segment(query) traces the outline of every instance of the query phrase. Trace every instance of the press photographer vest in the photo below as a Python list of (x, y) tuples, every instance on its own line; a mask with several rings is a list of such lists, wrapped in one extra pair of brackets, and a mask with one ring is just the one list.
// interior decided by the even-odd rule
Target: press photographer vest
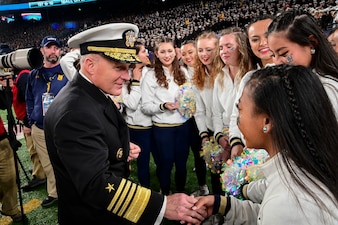
[[(16, 117), (18, 120), (23, 121), (25, 118), (27, 113), (26, 112), (26, 103), (24, 99), (20, 99), (19, 96), (19, 92), (20, 92), (18, 84), (19, 84), (19, 79), (26, 79), (24, 82), (25, 86), (27, 83), (27, 77), (30, 71), (28, 70), (22, 70), (18, 75), (16, 79), (12, 88), (13, 98), (13, 106)], [(23, 73), (25, 75), (22, 77)]]

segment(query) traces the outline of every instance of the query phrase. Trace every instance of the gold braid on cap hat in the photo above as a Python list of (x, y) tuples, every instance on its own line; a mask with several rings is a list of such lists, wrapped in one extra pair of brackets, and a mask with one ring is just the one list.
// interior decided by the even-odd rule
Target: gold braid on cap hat
[(103, 47), (91, 46), (87, 46), (87, 50), (90, 52), (101, 52), (105, 54), (107, 56), (120, 61), (138, 62), (140, 61), (136, 55), (136, 50), (134, 49), (116, 48)]

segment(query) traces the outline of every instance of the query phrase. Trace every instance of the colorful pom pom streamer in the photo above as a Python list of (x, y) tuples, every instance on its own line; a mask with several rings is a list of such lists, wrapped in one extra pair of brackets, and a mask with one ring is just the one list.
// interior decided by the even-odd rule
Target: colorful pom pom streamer
[(222, 158), (222, 154), (224, 151), (222, 147), (215, 142), (213, 137), (211, 137), (210, 140), (205, 142), (202, 147), (201, 155), (204, 159), (206, 163), (208, 170), (209, 168), (212, 173), (221, 173), (222, 166), (223, 162)]
[(227, 194), (232, 195), (238, 198), (242, 199), (241, 192), (240, 194), (241, 185), (247, 182), (251, 182), (251, 181), (260, 179), (264, 177), (260, 170), (260, 166), (269, 156), (265, 150), (261, 149), (249, 149), (245, 148), (242, 154), (236, 157), (232, 160), (228, 160), (223, 166), (222, 170), (221, 179), (223, 189)]
[(183, 83), (185, 84), (180, 85), (177, 97), (176, 97), (175, 101), (179, 103), (179, 106), (178, 111), (182, 117), (186, 119), (187, 120), (189, 119), (195, 114), (196, 110), (195, 92), (194, 91), (191, 83), (189, 82)]

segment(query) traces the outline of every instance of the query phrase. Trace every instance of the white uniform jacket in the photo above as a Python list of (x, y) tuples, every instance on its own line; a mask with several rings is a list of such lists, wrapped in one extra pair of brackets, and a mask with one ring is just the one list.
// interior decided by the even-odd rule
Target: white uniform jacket
[(138, 82), (132, 82), (130, 93), (128, 93), (127, 86), (127, 84), (124, 85), (122, 91), (122, 102), (125, 107), (125, 113), (126, 111), (125, 119), (128, 125), (145, 127), (149, 127), (152, 126), (152, 120), (151, 116), (143, 113), (141, 109), (141, 83), (143, 82), (145, 75), (150, 69), (149, 67), (143, 67), (142, 71), (142, 75), (140, 81)]
[[(267, 180), (267, 186), (262, 203), (258, 204), (249, 200), (241, 201), (231, 196), (231, 208), (224, 218), (225, 220), (224, 224), (241, 224), (276, 225), (295, 224), (299, 225), (338, 224), (338, 213), (337, 202), (333, 202), (334, 197), (325, 195), (322, 190), (313, 185), (305, 175), (300, 172), (298, 167), (297, 169), (292, 161), (291, 164), (295, 170), (302, 182), (320, 198), (328, 209), (330, 210), (331, 214), (327, 213), (322, 207), (317, 205), (313, 199), (297, 184), (293, 180), (285, 165), (281, 161), (281, 155), (278, 154), (263, 164), (261, 168)], [(326, 186), (320, 185), (325, 190), (327, 190)], [(316, 183), (320, 181), (315, 179)]]
[[(236, 94), (239, 86), (240, 80), (238, 76), (236, 76), (233, 82), (231, 77), (230, 77), (228, 65), (223, 68), (224, 75), (218, 74), (215, 80), (214, 88), (213, 93), (213, 116), (214, 134), (223, 133), (223, 129), (226, 127), (229, 127), (230, 119), (233, 110)], [(223, 88), (219, 81), (223, 78)]]
[[(141, 93), (142, 97), (141, 109), (145, 114), (152, 116), (153, 123), (174, 125), (172, 124), (183, 124), (187, 120), (176, 110), (172, 111), (168, 110), (161, 110), (160, 105), (169, 102), (175, 102), (177, 97), (179, 93), (179, 85), (175, 83), (173, 78), (173, 74), (170, 74), (168, 68), (163, 67), (165, 75), (169, 84), (168, 89), (159, 86), (155, 73), (154, 69), (149, 70), (145, 75), (143, 80), (141, 84)], [(186, 74), (186, 70), (181, 70)]]
[(324, 76), (319, 76), (319, 80), (320, 79), (327, 94), (330, 100), (334, 110), (336, 117), (337, 121), (338, 119), (338, 81), (337, 79), (332, 77), (333, 76), (328, 76), (322, 77)]
[(206, 69), (206, 75), (204, 88), (202, 90), (198, 89), (195, 86), (196, 107), (195, 120), (200, 134), (203, 132), (207, 132), (209, 128), (209, 130), (214, 131), (212, 119), (212, 102), (213, 88), (208, 87), (209, 81), (210, 79), (209, 74)]
[(65, 75), (69, 81), (71, 81), (77, 73), (77, 70), (75, 66), (74, 65), (75, 61), (80, 59), (81, 55), (80, 53), (80, 49), (74, 49), (74, 50), (67, 53), (60, 59), (60, 65)]

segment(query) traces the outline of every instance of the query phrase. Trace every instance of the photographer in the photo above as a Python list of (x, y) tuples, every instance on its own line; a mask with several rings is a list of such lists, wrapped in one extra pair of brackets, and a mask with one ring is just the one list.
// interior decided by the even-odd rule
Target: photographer
[[(0, 118), (0, 203), (2, 204), (1, 211), (2, 215), (10, 216), (14, 222), (22, 221), (23, 217), (21, 212), (18, 207), (18, 189), (16, 181), (16, 173), (15, 168), (14, 153), (9, 141), (9, 137), (4, 125), (2, 118)], [(6, 109), (8, 104), (12, 103), (6, 98), (6, 94), (3, 88), (7, 86), (7, 83), (12, 84), (12, 80), (8, 82), (7, 79), (12, 79), (9, 77), (1, 77), (1, 85), (2, 87), (0, 91), (0, 109)]]
[(17, 75), (13, 84), (12, 90), (13, 94), (13, 107), (17, 119), (23, 127), (23, 132), (27, 148), (30, 154), (31, 161), (33, 165), (32, 171), (32, 175), (33, 179), (29, 181), (26, 185), (22, 186), (22, 190), (26, 192), (34, 190), (37, 187), (42, 185), (46, 183), (46, 177), (36, 150), (33, 144), (33, 140), (31, 134), (31, 127), (29, 124), (26, 108), (26, 103), (25, 99), (26, 91), (27, 81), (30, 71), (30, 70), (25, 69), (20, 71), (18, 70), (14, 70), (14, 74), (18, 74)]

